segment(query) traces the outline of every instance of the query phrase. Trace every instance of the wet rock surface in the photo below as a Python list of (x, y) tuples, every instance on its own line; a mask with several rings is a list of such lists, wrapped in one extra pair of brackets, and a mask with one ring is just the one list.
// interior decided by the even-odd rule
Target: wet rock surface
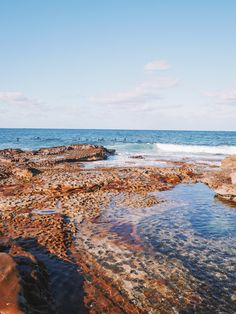
[[(204, 166), (184, 163), (178, 163), (178, 167), (172, 164), (165, 168), (139, 167), (127, 168), (106, 168), (84, 169), (82, 162), (107, 158), (112, 152), (102, 147), (87, 145), (72, 145), (67, 147), (44, 148), (37, 151), (7, 150), (0, 151), (0, 249), (3, 255), (0, 259), (0, 266), (4, 273), (6, 271), (4, 259), (8, 259), (16, 292), (11, 294), (14, 313), (158, 313), (193, 313), (204, 304), (204, 293), (199, 293), (202, 278), (197, 278), (182, 261), (161, 252), (154, 252), (152, 247), (148, 245), (140, 230), (140, 223), (146, 216), (150, 217), (165, 200), (152, 192), (170, 190), (179, 183), (194, 183), (203, 179)], [(5, 285), (2, 280), (0, 290)], [(9, 286), (6, 291), (11, 291)], [(0, 303), (3, 309), (5, 305)]]

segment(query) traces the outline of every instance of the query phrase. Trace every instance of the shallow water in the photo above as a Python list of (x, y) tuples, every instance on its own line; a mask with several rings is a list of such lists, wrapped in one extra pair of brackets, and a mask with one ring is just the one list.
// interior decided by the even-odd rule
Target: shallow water
[(179, 261), (199, 283), (197, 289), (198, 294), (202, 296), (203, 302), (193, 312), (193, 308), (186, 309), (186, 313), (235, 313), (236, 307), (236, 206), (228, 202), (223, 202), (214, 197), (214, 193), (206, 186), (202, 184), (180, 184), (171, 190), (163, 192), (153, 193), (158, 197), (167, 201), (149, 208), (144, 208), (136, 209), (119, 206), (117, 200), (111, 205), (113, 210), (105, 210), (103, 214), (100, 218), (100, 228), (103, 221), (107, 228), (110, 223), (110, 228), (111, 236), (118, 237), (122, 242), (127, 241), (131, 244), (135, 245), (138, 240), (141, 239), (144, 249), (157, 258), (161, 254), (171, 260), (174, 259)]
[(202, 291), (198, 291), (207, 299), (208, 306), (212, 303), (216, 309), (220, 309), (226, 313), (233, 313), (236, 309), (236, 305), (234, 301), (236, 290), (236, 206), (232, 204), (222, 202), (214, 197), (214, 193), (206, 186), (202, 184), (193, 184), (189, 185), (180, 185), (170, 191), (163, 192), (160, 194), (174, 204), (159, 214), (155, 214), (140, 221), (138, 225), (138, 231), (146, 241), (154, 250), (162, 253), (170, 257), (179, 259), (191, 272), (191, 273), (203, 283)]

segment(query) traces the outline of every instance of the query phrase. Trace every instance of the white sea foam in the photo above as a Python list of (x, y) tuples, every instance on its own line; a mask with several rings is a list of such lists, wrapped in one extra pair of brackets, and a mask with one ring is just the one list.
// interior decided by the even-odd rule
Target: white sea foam
[[(107, 160), (98, 161), (91, 163), (86, 163), (85, 168), (108, 167), (118, 167), (147, 166), (167, 167), (169, 161), (176, 161), (195, 162), (213, 165), (220, 165), (220, 161), (227, 155), (236, 154), (236, 146), (222, 146), (186, 145), (162, 143), (118, 143), (118, 144), (108, 147), (116, 150), (116, 154)], [(142, 156), (142, 158), (132, 158), (136, 156)]]
[(175, 153), (200, 154), (223, 155), (231, 155), (236, 154), (236, 146), (214, 146), (194, 145), (183, 145), (173, 144), (155, 143), (156, 147), (159, 151), (171, 153)]

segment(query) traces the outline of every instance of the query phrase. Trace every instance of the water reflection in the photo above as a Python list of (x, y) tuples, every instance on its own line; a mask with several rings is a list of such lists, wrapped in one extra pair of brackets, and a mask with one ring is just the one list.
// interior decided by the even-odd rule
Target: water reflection
[[(109, 208), (105, 209), (100, 217), (94, 221), (94, 230), (98, 233), (104, 234), (104, 229), (108, 234), (109, 239), (119, 240), (123, 243), (127, 242), (133, 246), (141, 243), (144, 256), (148, 255), (156, 261), (159, 268), (163, 257), (163, 267), (172, 261), (176, 261), (176, 271), (183, 267), (184, 271), (182, 275), (195, 280), (194, 289), (201, 296), (202, 302), (194, 306), (190, 304), (187, 308), (179, 310), (179, 313), (236, 313), (236, 241), (236, 205), (228, 202), (223, 202), (214, 197), (214, 193), (204, 184), (180, 184), (170, 191), (154, 193), (157, 197), (167, 200), (152, 207), (144, 208), (126, 206), (123, 199), (132, 197), (120, 194), (115, 197)], [(170, 286), (175, 282), (170, 282), (166, 273), (162, 274)]]
[(170, 257), (179, 259), (192, 273), (196, 278), (200, 279), (203, 285), (200, 292), (204, 297), (208, 308), (211, 303), (214, 309), (218, 308), (227, 313), (231, 313), (236, 310), (234, 299), (236, 288), (236, 215), (235, 206), (231, 203), (229, 208), (228, 203), (222, 202), (215, 198), (213, 193), (209, 188), (202, 184), (197, 184), (193, 185), (180, 185), (170, 191), (162, 192), (161, 195), (165, 197), (171, 202), (175, 202), (176, 205), (168, 208), (164, 211), (145, 218), (138, 223), (138, 232), (154, 250), (162, 253)]

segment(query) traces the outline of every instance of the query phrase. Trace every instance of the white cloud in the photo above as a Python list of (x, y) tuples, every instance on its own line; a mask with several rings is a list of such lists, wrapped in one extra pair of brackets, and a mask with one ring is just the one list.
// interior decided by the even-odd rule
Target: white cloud
[(177, 85), (177, 80), (166, 77), (162, 77), (157, 79), (149, 80), (139, 85), (135, 88), (130, 90), (113, 93), (96, 96), (90, 98), (90, 102), (91, 101), (97, 104), (120, 105), (128, 105), (143, 104), (152, 102), (156, 100), (160, 99), (160, 90), (161, 90), (173, 87)]
[(42, 101), (41, 103), (39, 100), (26, 96), (22, 93), (18, 92), (0, 92), (0, 104), (15, 105), (24, 107), (24, 106), (28, 107), (32, 107), (36, 106), (37, 107), (42, 105)]
[(144, 67), (145, 71), (149, 72), (160, 71), (166, 70), (171, 68), (171, 66), (167, 61), (163, 60), (157, 60), (150, 62), (145, 65)]
[(217, 102), (222, 103), (228, 103), (228, 104), (232, 103), (236, 103), (236, 87), (234, 87), (232, 88), (219, 91), (214, 91), (208, 92), (207, 91), (206, 96), (216, 99)]

